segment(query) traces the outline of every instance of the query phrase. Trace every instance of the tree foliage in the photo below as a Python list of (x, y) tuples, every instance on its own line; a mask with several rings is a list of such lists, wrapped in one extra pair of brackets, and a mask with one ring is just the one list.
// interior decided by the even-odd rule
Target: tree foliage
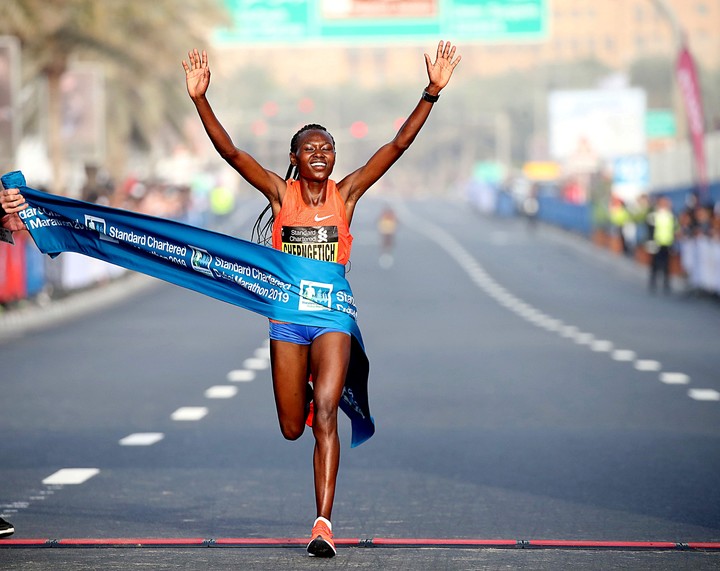
[(131, 139), (149, 145), (156, 133), (167, 124), (178, 126), (183, 85), (180, 72), (180, 61), (189, 48), (207, 43), (207, 33), (212, 27), (225, 22), (227, 17), (219, 0), (26, 0), (3, 0), (3, 17), (0, 21), (0, 34), (16, 36), (21, 43), (24, 84), (43, 80), (47, 82), (48, 96), (48, 140), (56, 188), (62, 190), (63, 153), (60, 144), (60, 77), (75, 62), (92, 62), (102, 66), (106, 79), (106, 98), (108, 113), (108, 162), (115, 174), (121, 174)]

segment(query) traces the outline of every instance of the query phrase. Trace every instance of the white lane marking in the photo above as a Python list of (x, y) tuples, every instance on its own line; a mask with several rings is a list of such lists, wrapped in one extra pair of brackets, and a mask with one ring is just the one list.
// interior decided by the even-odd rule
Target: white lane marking
[(123, 446), (150, 446), (160, 441), (164, 438), (164, 434), (157, 432), (151, 432), (147, 433), (133, 433), (123, 438), (118, 443)]
[(201, 419), (207, 415), (208, 411), (207, 407), (181, 407), (172, 413), (171, 418), (177, 421), (196, 421)]
[(46, 485), (78, 485), (83, 483), (98, 474), (100, 470), (96, 468), (66, 468), (58, 470), (58, 471), (42, 480), (42, 483)]
[(574, 340), (577, 344), (586, 345), (590, 345), (594, 340), (594, 335), (587, 333), (579, 332), (574, 336)]
[(661, 363), (657, 361), (653, 360), (644, 360), (640, 359), (635, 361), (635, 369), (639, 371), (659, 371), (661, 368)]
[(573, 337), (578, 333), (579, 329), (575, 326), (565, 325), (567, 326), (562, 327), (560, 331), (560, 335), (563, 337), (567, 338), (571, 338)]
[(542, 325), (542, 327), (551, 332), (558, 332), (564, 325), (562, 321), (555, 319), (551, 318)]
[(610, 352), (613, 348), (613, 343), (608, 340), (594, 340), (590, 346), (592, 351), (597, 352)]
[(624, 362), (633, 361), (636, 359), (636, 355), (635, 351), (618, 349), (618, 350), (613, 351), (611, 355), (612, 359), (617, 361)]
[(720, 392), (713, 389), (691, 389), (687, 392), (689, 397), (699, 401), (720, 401)]
[(264, 359), (269, 360), (270, 358), (270, 352), (269, 345), (268, 347), (264, 347), (256, 349), (254, 353), (254, 356), (259, 359)]
[(254, 380), (256, 375), (255, 371), (244, 369), (231, 370), (227, 375), (227, 380), (231, 382), (249, 382)]
[(258, 370), (266, 370), (269, 366), (269, 360), (262, 358), (263, 359), (255, 358), (247, 358), (243, 363), (243, 367), (247, 369)]
[(666, 384), (689, 384), (690, 378), (687, 374), (674, 372), (664, 372), (660, 374), (660, 381)]
[[(660, 362), (652, 360), (636, 360), (636, 353), (630, 350), (614, 349), (614, 344), (608, 340), (595, 339), (593, 334), (581, 332), (578, 327), (566, 325), (561, 321), (545, 314), (512, 294), (490, 276), (479, 263), (456, 239), (443, 229), (413, 214), (402, 204), (403, 216), (411, 219), (411, 226), (418, 232), (425, 235), (447, 251), (485, 293), (502, 305), (533, 324), (572, 340), (581, 345), (588, 345), (594, 352), (608, 352), (613, 360), (623, 362), (634, 362), (635, 369), (639, 371), (660, 371), (662, 367)], [(660, 380), (667, 384), (689, 384), (689, 377), (683, 373), (661, 373)], [(701, 400), (720, 400), (720, 393), (711, 389), (700, 389), (697, 394), (691, 391), (690, 395), (700, 395)], [(412, 223), (413, 217), (416, 223)]]
[(236, 386), (228, 385), (218, 385), (208, 388), (205, 392), (205, 397), (209, 399), (228, 399), (233, 397), (237, 394), (238, 390)]

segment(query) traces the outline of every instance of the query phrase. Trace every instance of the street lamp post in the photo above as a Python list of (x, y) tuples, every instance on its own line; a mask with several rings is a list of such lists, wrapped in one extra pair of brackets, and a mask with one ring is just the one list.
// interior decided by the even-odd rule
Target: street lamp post
[(685, 43), (686, 35), (674, 11), (667, 0), (651, 0), (657, 11), (667, 20), (671, 27), (676, 51), (679, 51)]

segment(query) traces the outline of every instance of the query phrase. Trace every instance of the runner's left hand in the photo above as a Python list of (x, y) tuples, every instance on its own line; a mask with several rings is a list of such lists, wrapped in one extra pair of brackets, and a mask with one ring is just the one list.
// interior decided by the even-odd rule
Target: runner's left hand
[(445, 42), (441, 40), (438, 45), (435, 62), (431, 62), (430, 56), (426, 53), (424, 54), (430, 86), (435, 88), (438, 92), (447, 85), (455, 68), (461, 60), (461, 55), (455, 57), (456, 47), (449, 42)]

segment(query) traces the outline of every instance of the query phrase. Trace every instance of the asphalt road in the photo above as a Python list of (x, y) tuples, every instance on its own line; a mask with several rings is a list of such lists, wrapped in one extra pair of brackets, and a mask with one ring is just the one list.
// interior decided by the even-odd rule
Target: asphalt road
[[(647, 294), (645, 270), (552, 228), (528, 228), (522, 221), (481, 217), (460, 202), (429, 200), (395, 205), (401, 218), (393, 267), (381, 268), (375, 222), (382, 203), (368, 199), (354, 221), (355, 244), (350, 274), (371, 366), (371, 408), (377, 424), (377, 435), (357, 449), (349, 449), (349, 425), (342, 419), (343, 454), (333, 521), (337, 538), (385, 538), (720, 542), (720, 351), (720, 304), (718, 300)], [(170, 285), (154, 283), (93, 311), (0, 342), (2, 370), (0, 409), (0, 513), (16, 525), (15, 538), (295, 538), (307, 536), (314, 517), (310, 433), (296, 442), (284, 442), (278, 429), (267, 366), (267, 324), (263, 318)], [(241, 568), (246, 569), (330, 567), (377, 569), (575, 568), (580, 569), (711, 569), (720, 566), (720, 551), (580, 549), (400, 548), (392, 545), (381, 548), (341, 548), (336, 560), (320, 562), (307, 558), (301, 548), (0, 548), (1, 569)], [(182, 411), (205, 413), (198, 420), (177, 420)], [(126, 437), (140, 434), (145, 443), (127, 446)]]

